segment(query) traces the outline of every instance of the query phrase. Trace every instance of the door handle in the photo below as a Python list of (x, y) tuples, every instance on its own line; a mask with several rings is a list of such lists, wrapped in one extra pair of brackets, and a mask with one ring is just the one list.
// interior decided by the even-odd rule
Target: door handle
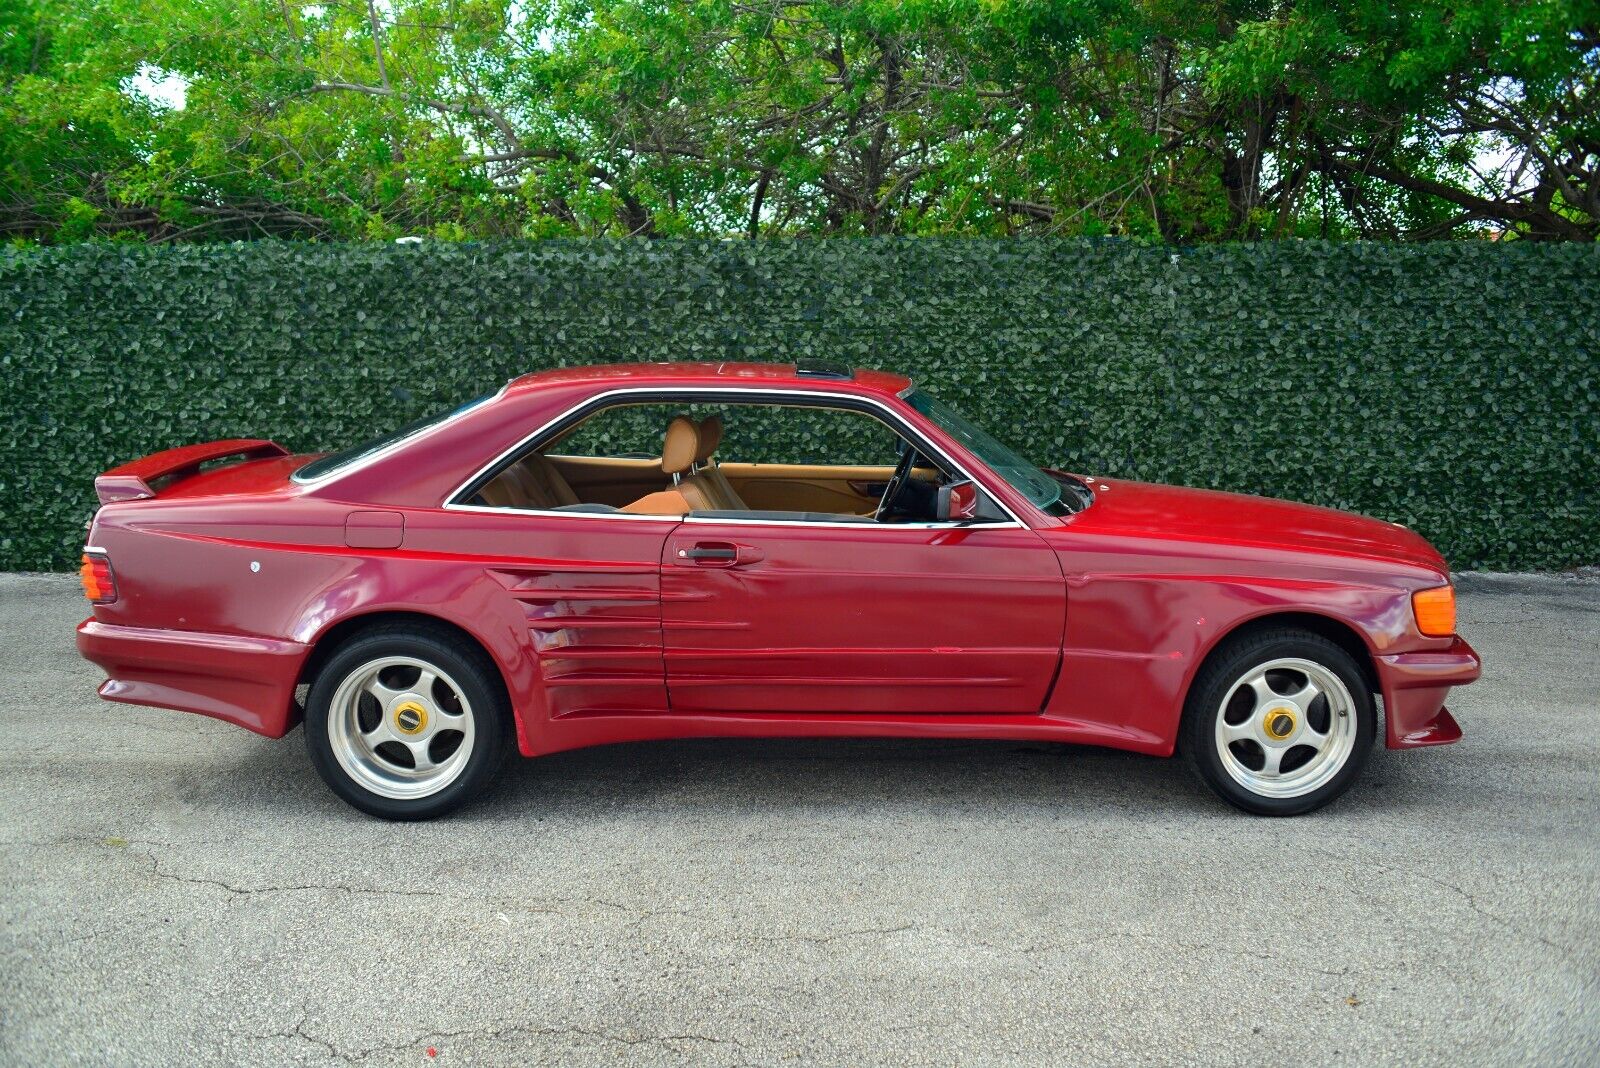
[(679, 556), (696, 561), (724, 561), (731, 562), (737, 559), (737, 550), (732, 547), (713, 547), (697, 545), (693, 547), (679, 550)]
[(754, 562), (764, 558), (764, 553), (757, 549), (728, 542), (700, 542), (676, 550), (676, 555), (680, 560), (702, 566), (714, 566), (731, 567)]

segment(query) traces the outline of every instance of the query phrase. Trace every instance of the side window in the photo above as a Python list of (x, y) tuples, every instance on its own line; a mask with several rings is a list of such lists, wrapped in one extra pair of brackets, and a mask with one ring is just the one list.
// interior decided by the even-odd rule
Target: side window
[[(898, 432), (876, 415), (854, 408), (801, 403), (653, 400), (641, 403), (618, 403), (594, 412), (556, 438), (511, 460), (477, 490), (472, 503), (488, 507), (539, 510), (569, 510), (669, 516), (712, 514), (725, 517), (886, 522), (934, 519), (940, 487), (954, 476), (907, 450)], [(685, 417), (693, 426), (676, 428), (673, 455), (682, 457), (685, 432), (696, 458), (667, 471), (661, 461), (668, 428)]]
[(698, 423), (715, 414), (723, 421), (723, 436), (716, 455), (723, 462), (802, 465), (893, 466), (898, 456), (899, 436), (876, 417), (851, 409), (783, 405), (699, 402), (677, 403), (619, 404), (597, 411), (544, 451), (551, 455), (602, 458), (659, 458), (666, 426), (677, 416), (688, 416)]
[(899, 436), (878, 418), (850, 409), (765, 405), (733, 405), (722, 408), (723, 436), (717, 457), (725, 462), (798, 465), (865, 466), (894, 465), (898, 454)]
[(547, 449), (546, 453), (577, 457), (654, 458), (660, 457), (664, 430), (676, 416), (687, 415), (698, 420), (705, 417), (712, 409), (704, 405), (650, 403), (614, 405), (597, 411)]

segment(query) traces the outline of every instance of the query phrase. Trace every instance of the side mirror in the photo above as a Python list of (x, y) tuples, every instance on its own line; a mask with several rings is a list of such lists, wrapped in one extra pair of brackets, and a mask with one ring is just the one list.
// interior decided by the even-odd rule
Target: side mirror
[(977, 519), (980, 515), (980, 492), (975, 482), (968, 480), (963, 480), (939, 487), (937, 493), (936, 516), (939, 521), (965, 521)]

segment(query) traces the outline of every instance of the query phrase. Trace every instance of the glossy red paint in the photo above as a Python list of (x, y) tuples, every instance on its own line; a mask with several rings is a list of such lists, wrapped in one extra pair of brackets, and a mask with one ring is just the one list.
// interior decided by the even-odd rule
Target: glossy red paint
[(289, 730), (294, 685), (308, 649), (301, 643), (263, 638), (108, 625), (90, 619), (78, 628), (78, 647), (84, 656), (103, 667), (110, 677), (98, 690), (107, 700), (190, 711), (220, 719), (270, 737), (280, 737)]
[[(669, 535), (661, 562), (663, 640), (671, 708), (686, 713), (768, 712), (801, 714), (817, 710), (839, 713), (1039, 713), (1055, 677), (1067, 600), (1056, 556), (1034, 532), (1023, 529), (755, 525), (736, 521), (682, 524)], [(738, 554), (732, 562), (690, 559), (688, 553), (701, 546), (728, 546)]]
[(287, 450), (273, 442), (263, 439), (233, 439), (179, 447), (150, 455), (112, 469), (98, 476), (95, 481), (98, 497), (104, 505), (124, 500), (149, 498), (156, 494), (151, 484), (163, 478), (176, 480), (199, 473), (204, 463), (231, 457), (250, 458), (287, 455)]
[[(499, 668), (515, 711), (520, 750), (528, 756), (587, 745), (682, 736), (914, 736), (1057, 740), (1171, 754), (1187, 690), (1205, 656), (1241, 627), (1286, 620), (1314, 625), (1364, 651), (1386, 709), (1386, 743), (1395, 749), (1444, 743), (1461, 735), (1443, 704), (1448, 688), (1477, 678), (1479, 661), (1464, 639), (1422, 636), (1411, 617), (1410, 592), (1448, 582), (1446, 564), (1420, 536), (1392, 524), (1288, 502), (1114, 480), (1091, 480), (1095, 503), (1070, 517), (1048, 516), (900, 398), (906, 378), (866, 371), (848, 380), (804, 377), (776, 365), (678, 363), (565, 369), (516, 378), (494, 399), (328, 479), (300, 483), (289, 476), (306, 462), (262, 441), (230, 441), (157, 454), (101, 476), (117, 491), (96, 515), (89, 541), (115, 563), (119, 596), (79, 628), (79, 649), (108, 673), (102, 696), (208, 714), (275, 738), (297, 722), (292, 695), (327, 636), (395, 612), (451, 623), (480, 644)], [(813, 524), (450, 508), (452, 494), (489, 463), (576, 407), (620, 390), (749, 397), (821, 395), (868, 404), (920, 435), (973, 476), (1019, 521), (997, 526)], [(734, 554), (692, 559), (686, 551), (707, 546)]]

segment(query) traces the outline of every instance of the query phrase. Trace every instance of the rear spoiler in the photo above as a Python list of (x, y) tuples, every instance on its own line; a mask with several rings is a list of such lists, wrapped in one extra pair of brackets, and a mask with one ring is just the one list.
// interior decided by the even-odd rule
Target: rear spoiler
[(101, 504), (155, 497), (157, 490), (151, 483), (161, 481), (166, 485), (198, 474), (203, 464), (226, 458), (252, 459), (288, 455), (288, 450), (272, 441), (263, 439), (231, 439), (180, 447), (155, 453), (104, 472), (95, 478), (95, 488)]

